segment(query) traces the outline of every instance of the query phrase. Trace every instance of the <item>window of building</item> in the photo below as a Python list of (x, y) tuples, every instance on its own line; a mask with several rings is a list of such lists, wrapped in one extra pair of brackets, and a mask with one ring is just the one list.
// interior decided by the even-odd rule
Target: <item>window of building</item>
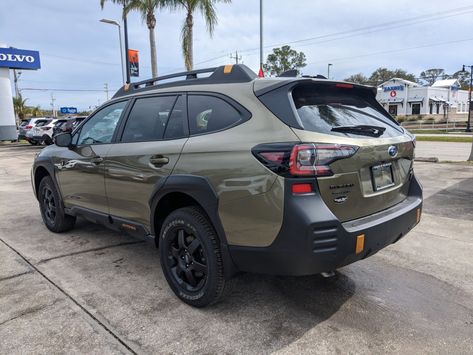
[(420, 110), (421, 106), (420, 103), (413, 103), (412, 106), (412, 114), (414, 115), (418, 115), (420, 114)]
[(217, 97), (204, 95), (188, 95), (189, 128), (191, 135), (195, 134), (208, 133), (224, 129), (234, 125), (243, 120), (242, 114), (234, 107), (222, 99)]
[(156, 97), (151, 97), (141, 98), (136, 100), (130, 113), (123, 132), (121, 142), (137, 142), (157, 140), (163, 139), (165, 128), (171, 111), (177, 96), (158, 96)]

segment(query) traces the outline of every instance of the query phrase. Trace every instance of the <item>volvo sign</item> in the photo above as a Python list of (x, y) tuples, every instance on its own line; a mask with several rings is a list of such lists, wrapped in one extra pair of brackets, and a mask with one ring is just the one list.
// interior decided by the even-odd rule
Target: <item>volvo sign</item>
[(40, 69), (40, 57), (38, 51), (31, 50), (27, 50), (12, 48), (0, 48), (0, 67), (15, 69), (28, 69), (33, 70)]

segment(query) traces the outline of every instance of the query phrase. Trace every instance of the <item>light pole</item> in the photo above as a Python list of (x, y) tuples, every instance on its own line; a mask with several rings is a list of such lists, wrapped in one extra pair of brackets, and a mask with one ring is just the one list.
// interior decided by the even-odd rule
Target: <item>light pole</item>
[(330, 79), (330, 67), (334, 64), (330, 64), (330, 62), (327, 66), (327, 79), (331, 80)]
[(123, 61), (123, 50), (122, 46), (121, 29), (120, 23), (114, 20), (105, 19), (101, 19), (100, 22), (101, 22), (114, 25), (117, 26), (119, 35), (120, 53), (121, 65), (122, 79), (124, 85), (125, 83), (125, 71)]
[(468, 113), (468, 117), (467, 126), (465, 131), (467, 132), (471, 132), (471, 114), (472, 108), (471, 104), (472, 92), (473, 70), (473, 65), (463, 65), (463, 67), (462, 71), (464, 72), (466, 71), (465, 68), (468, 67), (470, 68), (470, 74), (469, 93), (469, 98)]
[(260, 66), (258, 76), (260, 77), (264, 77), (263, 66), (263, 0), (260, 0)]

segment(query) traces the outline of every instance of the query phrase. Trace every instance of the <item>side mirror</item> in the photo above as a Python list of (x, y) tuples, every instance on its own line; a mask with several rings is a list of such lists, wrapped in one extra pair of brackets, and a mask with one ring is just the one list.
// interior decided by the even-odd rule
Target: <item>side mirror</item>
[(54, 139), (55, 144), (60, 147), (70, 147), (72, 142), (72, 135), (69, 133), (62, 133), (57, 135), (56, 135)]

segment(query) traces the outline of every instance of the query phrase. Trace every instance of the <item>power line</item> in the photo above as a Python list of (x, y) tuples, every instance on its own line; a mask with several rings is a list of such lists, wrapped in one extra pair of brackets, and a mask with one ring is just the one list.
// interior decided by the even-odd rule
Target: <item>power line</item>
[(20, 91), (45, 91), (72, 92), (104, 92), (104, 89), (98, 90), (100, 89), (67, 89), (47, 88), (21, 88)]
[(472, 42), (473, 38), (467, 38), (469, 39), (455, 40), (456, 41), (439, 42), (431, 44), (428, 44), (417, 46), (401, 48), (389, 50), (375, 52), (364, 54), (354, 56), (334, 58), (307, 63), (307, 65), (322, 63), (340, 61), (338, 62), (356, 58), (360, 58), (383, 54), (405, 51), (416, 49), (432, 47), (443, 45), (447, 45), (452, 44), (470, 41)]
[[(473, 5), (468, 6), (422, 15), (409, 18), (386, 22), (374, 25), (368, 26), (342, 31), (317, 36), (303, 39), (270, 44), (263, 47), (264, 49), (273, 48), (281, 45), (298, 43), (310, 41), (316, 41), (309, 44), (305, 44), (299, 45), (299, 47), (313, 45), (313, 44), (329, 42), (348, 38), (370, 33), (374, 32), (374, 30), (381, 31), (414, 25), (427, 22), (468, 14), (473, 12)], [(240, 53), (245, 53), (256, 52), (260, 49), (258, 47), (240, 50)], [(225, 57), (225, 55), (205, 60), (196, 64), (197, 65), (201, 64)], [(336, 36), (346, 35), (341, 37)], [(319, 40), (326, 39), (323, 41)]]

